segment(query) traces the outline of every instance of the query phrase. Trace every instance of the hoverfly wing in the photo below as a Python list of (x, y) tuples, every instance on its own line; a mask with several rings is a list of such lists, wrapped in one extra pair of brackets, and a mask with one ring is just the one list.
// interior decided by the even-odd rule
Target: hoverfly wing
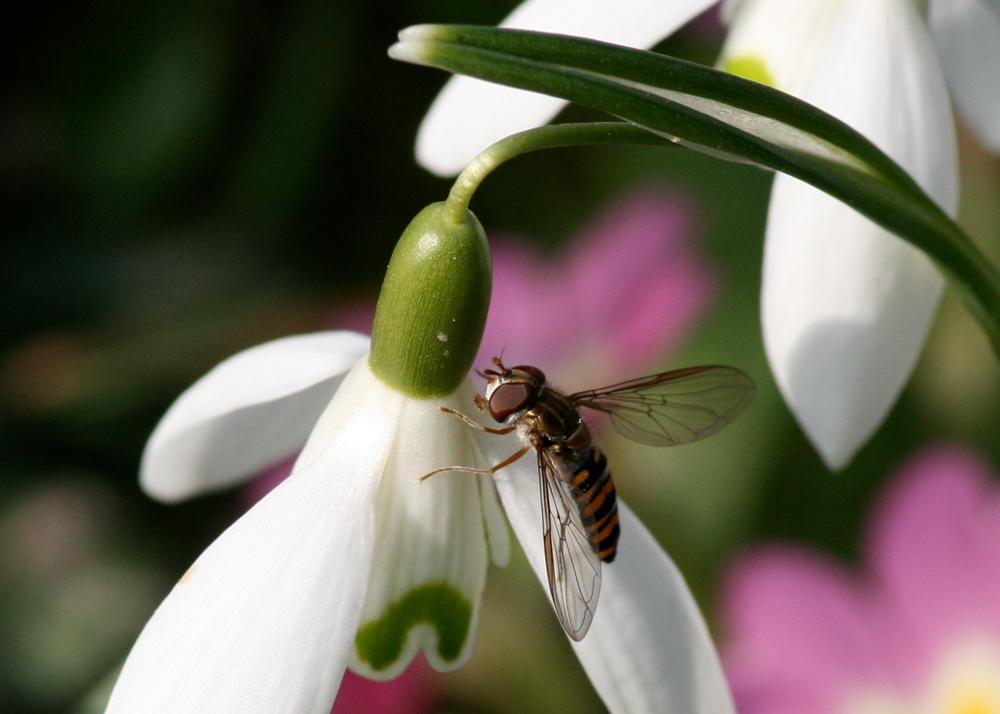
[(559, 477), (557, 466), (544, 450), (538, 449), (538, 462), (542, 508), (544, 548), (548, 581), (553, 604), (559, 620), (569, 637), (577, 642), (584, 638), (591, 625), (599, 596), (601, 581), (601, 562), (597, 551), (588, 538), (572, 493), (572, 487)]
[(700, 440), (722, 429), (740, 414), (752, 401), (756, 387), (750, 377), (736, 368), (721, 366), (702, 366), (672, 371), (620, 383), (604, 388), (576, 393), (569, 396), (572, 403), (609, 414), (615, 429), (624, 436), (640, 443), (656, 446), (672, 446)]

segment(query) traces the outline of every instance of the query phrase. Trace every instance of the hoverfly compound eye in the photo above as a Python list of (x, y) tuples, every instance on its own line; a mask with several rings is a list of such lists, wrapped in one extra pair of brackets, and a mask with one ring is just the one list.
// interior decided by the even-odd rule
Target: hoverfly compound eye
[(542, 371), (536, 367), (529, 365), (521, 365), (511, 369), (511, 371), (524, 374), (528, 376), (535, 381), (536, 381), (539, 386), (545, 383), (546, 377)]
[(491, 393), (489, 399), (489, 408), (491, 415), (496, 421), (501, 423), (505, 421), (512, 415), (528, 407), (536, 391), (532, 385), (522, 382), (511, 382), (498, 385)]

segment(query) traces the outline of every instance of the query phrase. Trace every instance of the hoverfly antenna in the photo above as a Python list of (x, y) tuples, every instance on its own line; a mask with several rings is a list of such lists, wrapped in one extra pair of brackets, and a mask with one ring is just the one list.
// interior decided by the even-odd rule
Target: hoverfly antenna
[[(506, 377), (511, 371), (502, 364), (502, 358), (503, 350), (501, 350), (500, 356), (494, 357), (492, 360), (495, 366), (497, 366), (500, 370), (499, 374), (495, 375), (497, 376)], [(489, 372), (490, 370), (486, 370)]]
[(493, 377), (499, 376), (498, 373), (493, 370), (489, 369), (483, 370), (481, 371), (477, 369), (476, 372), (479, 376), (485, 379), (490, 379)]

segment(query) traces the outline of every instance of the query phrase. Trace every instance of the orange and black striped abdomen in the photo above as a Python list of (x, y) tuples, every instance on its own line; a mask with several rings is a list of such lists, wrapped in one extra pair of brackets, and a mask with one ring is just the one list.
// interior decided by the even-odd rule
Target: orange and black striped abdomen
[(580, 451), (574, 465), (572, 477), (573, 493), (589, 540), (603, 562), (614, 561), (620, 531), (616, 495), (607, 460), (599, 448), (591, 446)]

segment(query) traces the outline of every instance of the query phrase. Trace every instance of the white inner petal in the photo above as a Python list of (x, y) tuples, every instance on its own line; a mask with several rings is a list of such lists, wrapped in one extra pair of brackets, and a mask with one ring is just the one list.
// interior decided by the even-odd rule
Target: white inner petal
[(470, 405), (453, 396), (437, 400), (407, 400), (394, 445), (386, 466), (376, 502), (376, 554), (351, 668), (370, 678), (389, 679), (401, 673), (422, 647), (430, 663), (441, 672), (462, 666), (471, 654), (481, 595), (485, 583), (488, 550), (478, 475), (450, 470), (421, 481), (422, 476), (445, 466), (480, 466), (472, 442), (472, 428), (452, 415), (441, 412), (440, 405), (459, 410)]
[[(479, 476), (480, 494), (482, 501), (483, 517), (486, 528), (491, 561), (498, 567), (504, 567), (508, 563), (510, 552), (510, 540), (507, 522), (492, 476), (484, 474)], [(477, 463), (484, 464), (486, 468), (491, 466), (481, 456)]]
[[(498, 567), (505, 567), (510, 557), (510, 537), (507, 519), (492, 475), (482, 473), (479, 477), (480, 494), (487, 539), (491, 562)], [(456, 392), (460, 406), (458, 410), (485, 426), (498, 427), (490, 418), (473, 407), (473, 398), (476, 393), (474, 385), (467, 378)], [(478, 468), (490, 468), (500, 462), (492, 462), (482, 454), (477, 438), (473, 438), (472, 443)], [(512, 449), (511, 453), (517, 450), (519, 446)]]

